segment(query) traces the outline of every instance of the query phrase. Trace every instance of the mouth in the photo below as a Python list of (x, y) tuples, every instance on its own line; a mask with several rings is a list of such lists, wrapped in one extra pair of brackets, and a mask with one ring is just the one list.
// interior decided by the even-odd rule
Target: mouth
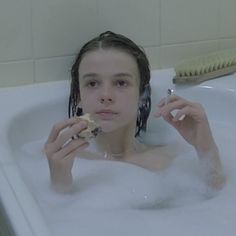
[(107, 120), (113, 119), (117, 114), (118, 116), (118, 113), (111, 110), (110, 110), (104, 109), (106, 110), (100, 110), (96, 112), (96, 114), (100, 119)]

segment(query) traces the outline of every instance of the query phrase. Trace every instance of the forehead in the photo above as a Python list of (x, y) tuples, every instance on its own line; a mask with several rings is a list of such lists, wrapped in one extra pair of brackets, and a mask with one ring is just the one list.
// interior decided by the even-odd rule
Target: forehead
[(97, 73), (102, 74), (106, 73), (108, 74), (125, 73), (129, 73), (136, 77), (140, 76), (139, 75), (139, 72), (137, 63), (134, 57), (128, 53), (126, 52), (114, 49), (97, 49), (99, 50), (92, 51), (85, 54), (80, 64), (79, 69), (79, 73), (80, 75), (88, 73)]

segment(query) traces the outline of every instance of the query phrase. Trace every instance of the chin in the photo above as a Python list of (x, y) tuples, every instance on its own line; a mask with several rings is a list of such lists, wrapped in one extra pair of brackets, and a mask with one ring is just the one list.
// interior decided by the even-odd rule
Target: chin
[(110, 127), (107, 125), (103, 125), (99, 126), (101, 127), (103, 133), (110, 133), (116, 130), (117, 130), (117, 128), (111, 127)]

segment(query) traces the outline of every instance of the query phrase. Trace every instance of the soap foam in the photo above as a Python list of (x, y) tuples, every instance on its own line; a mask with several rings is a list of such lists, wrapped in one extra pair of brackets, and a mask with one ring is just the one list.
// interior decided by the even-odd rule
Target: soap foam
[[(60, 194), (53, 191), (50, 185), (50, 176), (47, 159), (43, 152), (43, 146), (46, 138), (30, 143), (26, 143), (18, 153), (17, 162), (20, 168), (25, 181), (41, 209), (48, 222), (77, 220), (78, 216), (78, 212), (88, 210), (104, 211), (111, 210), (152, 210), (169, 209), (179, 207), (185, 207), (203, 202), (215, 195), (209, 194), (209, 189), (204, 182), (201, 173), (200, 166), (194, 150), (177, 157), (168, 169), (158, 172), (152, 172), (138, 166), (122, 162), (104, 160), (88, 160), (80, 158), (76, 158), (73, 168), (73, 174), (75, 181), (75, 188), (73, 193), (69, 194)], [(233, 129), (226, 124), (219, 127), (219, 123), (212, 127), (218, 144), (220, 148), (223, 162), (231, 183), (236, 180), (232, 163), (233, 159), (232, 151), (235, 144), (235, 138), (227, 132)]]

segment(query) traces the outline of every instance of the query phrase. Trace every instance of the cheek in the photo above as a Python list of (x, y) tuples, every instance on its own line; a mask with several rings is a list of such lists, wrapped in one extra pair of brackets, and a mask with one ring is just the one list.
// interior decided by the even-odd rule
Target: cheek
[(87, 102), (83, 104), (82, 103), (82, 108), (84, 113), (92, 113), (94, 111), (93, 107), (94, 106)]
[(138, 105), (135, 103), (136, 104), (131, 104), (129, 105), (131, 106), (127, 107), (128, 113), (131, 117), (136, 118), (137, 116), (138, 109)]
[(124, 109), (126, 112), (127, 113), (131, 115), (131, 114), (136, 115), (137, 113), (139, 100), (138, 96), (126, 96), (128, 97), (124, 98), (122, 104), (123, 102)]
[(91, 97), (93, 96), (88, 96), (84, 94), (81, 94), (81, 99), (80, 103), (82, 108), (85, 114), (86, 113), (91, 113), (89, 112), (93, 110), (93, 107), (95, 103), (94, 100), (95, 102), (95, 98)]

